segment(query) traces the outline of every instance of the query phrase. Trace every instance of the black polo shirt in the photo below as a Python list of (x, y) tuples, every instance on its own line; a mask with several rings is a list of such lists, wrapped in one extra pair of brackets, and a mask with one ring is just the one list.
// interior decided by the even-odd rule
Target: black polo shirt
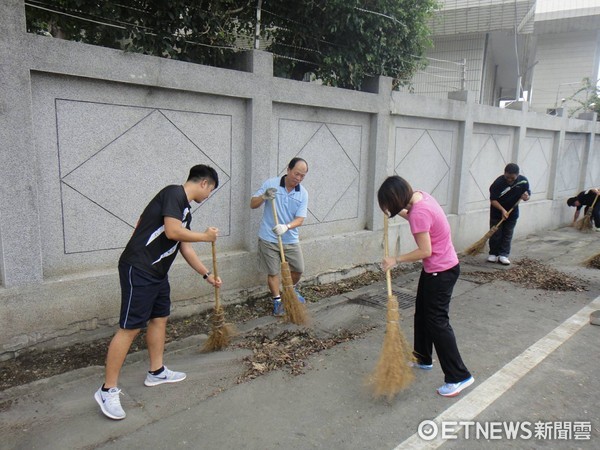
[[(510, 186), (502, 174), (493, 182), (489, 189), (490, 193), (490, 201), (497, 200), (503, 208), (508, 211), (513, 207), (525, 192), (530, 193), (529, 183), (526, 177), (519, 174), (511, 186)], [(502, 215), (500, 211), (492, 206), (491, 209), (491, 217), (501, 217)], [(519, 209), (517, 205), (510, 215), (510, 218), (514, 220), (519, 217)]]
[(190, 229), (191, 219), (191, 208), (184, 189), (182, 185), (171, 185), (162, 189), (150, 202), (145, 208), (129, 241), (119, 260), (159, 278), (165, 278), (179, 250), (179, 241), (168, 239), (165, 234), (164, 225), (164, 217), (172, 217), (182, 221), (182, 226)]
[(579, 193), (576, 197), (580, 204), (581, 205), (577, 207), (578, 212), (583, 206), (591, 206), (596, 198), (596, 194), (594, 193), (590, 190), (586, 191), (583, 191)]

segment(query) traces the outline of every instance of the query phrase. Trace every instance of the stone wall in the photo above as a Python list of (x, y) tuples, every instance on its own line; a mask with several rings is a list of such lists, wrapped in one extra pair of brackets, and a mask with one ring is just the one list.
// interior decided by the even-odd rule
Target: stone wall
[[(431, 192), (443, 206), (451, 222), (455, 244), (460, 251), (487, 232), (488, 205), (487, 190), (507, 162), (518, 162), (532, 183), (533, 198), (522, 210), (517, 236), (563, 225), (573, 216), (563, 200), (587, 186), (600, 185), (600, 129), (595, 121), (531, 114), (523, 104), (518, 111), (475, 105), (470, 92), (453, 93), (447, 101), (391, 91), (391, 78), (372, 79), (363, 93), (276, 78), (272, 75), (272, 55), (257, 51), (239, 55), (239, 70), (218, 69), (27, 34), (22, 0), (8, 0), (0, 17), (1, 137), (0, 192), (0, 360), (34, 345), (58, 345), (112, 331), (117, 321), (120, 298), (116, 262), (144, 206), (163, 185), (183, 183), (192, 164), (207, 163), (218, 169), (220, 188), (194, 211), (193, 230), (216, 225), (222, 232), (217, 244), (224, 302), (233, 302), (266, 292), (265, 276), (256, 271), (257, 231), (261, 212), (249, 210), (249, 198), (265, 179), (281, 174), (294, 155), (307, 159), (310, 169), (304, 183), (310, 195), (309, 214), (300, 232), (306, 261), (305, 279), (335, 280), (380, 260), (383, 217), (374, 197), (384, 177), (396, 173), (408, 179), (415, 188)], [(191, 314), (211, 306), (213, 290), (179, 259), (171, 271), (174, 315)], [(403, 251), (415, 246), (406, 225), (394, 219), (391, 233), (399, 236)], [(210, 266), (210, 246), (194, 244), (202, 259)]]

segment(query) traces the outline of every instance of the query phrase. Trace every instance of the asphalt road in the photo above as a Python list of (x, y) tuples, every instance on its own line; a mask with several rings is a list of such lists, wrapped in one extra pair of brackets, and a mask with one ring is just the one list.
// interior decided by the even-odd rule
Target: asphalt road
[[(475, 378), (475, 383), (456, 398), (445, 398), (436, 394), (436, 388), (443, 384), (443, 374), (435, 361), (432, 371), (416, 371), (414, 383), (391, 401), (372, 399), (364, 383), (379, 357), (385, 326), (385, 283), (379, 283), (311, 305), (312, 328), (324, 335), (343, 329), (356, 330), (363, 326), (375, 327), (360, 337), (309, 357), (310, 369), (295, 377), (281, 370), (238, 385), (235, 380), (244, 371), (243, 360), (250, 350), (232, 349), (210, 354), (199, 354), (202, 337), (192, 337), (168, 347), (165, 362), (172, 368), (189, 374), (185, 382), (148, 388), (143, 385), (147, 361), (141, 354), (128, 358), (120, 382), (127, 418), (116, 422), (103, 416), (92, 396), (102, 380), (103, 367), (83, 369), (0, 393), (0, 429), (3, 449), (155, 449), (178, 448), (209, 449), (307, 449), (500, 448), (600, 449), (600, 327), (589, 324), (589, 314), (600, 309), (600, 270), (581, 267), (582, 260), (600, 252), (599, 233), (583, 234), (569, 227), (514, 241), (512, 261), (526, 256), (584, 280), (585, 292), (563, 292), (529, 289), (504, 281), (482, 282), (468, 272), (507, 270), (503, 266), (486, 263), (484, 255), (461, 260), (462, 271), (451, 306), (451, 320), (463, 359)], [(418, 273), (411, 273), (394, 280), (394, 290), (403, 305), (401, 327), (408, 340), (412, 342), (412, 307)], [(273, 318), (262, 318), (247, 325), (247, 329), (268, 326), (274, 331), (290, 327)]]

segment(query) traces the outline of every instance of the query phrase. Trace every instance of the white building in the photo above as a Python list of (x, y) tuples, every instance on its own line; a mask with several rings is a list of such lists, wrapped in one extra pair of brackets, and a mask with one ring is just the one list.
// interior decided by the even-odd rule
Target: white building
[[(541, 112), (561, 106), (562, 98), (566, 99), (583, 86), (582, 79), (597, 80), (600, 57), (600, 0), (441, 0), (442, 6), (432, 22), (433, 47), (426, 55), (429, 60), (429, 66), (412, 78), (411, 89), (414, 93), (445, 98), (450, 91), (465, 89), (474, 92), (478, 103), (496, 105), (524, 98), (530, 102), (530, 109)], [(563, 107), (573, 108), (577, 103), (565, 101)]]

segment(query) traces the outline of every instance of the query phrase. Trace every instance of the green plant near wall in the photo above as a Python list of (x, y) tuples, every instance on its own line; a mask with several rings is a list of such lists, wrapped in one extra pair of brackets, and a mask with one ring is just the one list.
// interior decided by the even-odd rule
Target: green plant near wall
[(573, 117), (577, 114), (585, 112), (596, 112), (600, 119), (600, 93), (599, 80), (592, 82), (590, 78), (587, 77), (582, 80), (582, 86), (579, 88), (571, 95), (564, 100), (578, 104), (575, 107), (569, 108), (569, 117)]
[(194, 0), (43, 0), (26, 0), (28, 31), (55, 37), (134, 52), (203, 64), (219, 66), (227, 65), (233, 58), (240, 33), (247, 35), (253, 26), (254, 1), (244, 0), (222, 0), (218, 1)]
[(393, 76), (395, 85), (405, 84), (419, 68), (423, 67), (422, 56), (431, 43), (428, 22), (438, 5), (433, 0), (372, 0), (368, 1), (344, 0), (267, 1), (263, 3), (265, 21), (270, 42), (268, 48), (275, 56), (275, 70), (277, 75), (301, 80), (308, 72), (316, 78), (322, 80), (324, 84), (358, 90), (367, 76), (377, 75)]
[(308, 78), (317, 79), (327, 85), (360, 90), (366, 77), (381, 75), (393, 77), (395, 86), (407, 83), (415, 72), (424, 65), (422, 57), (426, 48), (431, 45), (428, 22), (437, 5), (435, 0), (213, 0), (26, 0), (27, 22), (29, 32), (151, 55), (228, 68), (232, 64), (237, 51), (254, 47), (256, 43), (274, 54), (274, 73), (278, 76), (300, 80)]

